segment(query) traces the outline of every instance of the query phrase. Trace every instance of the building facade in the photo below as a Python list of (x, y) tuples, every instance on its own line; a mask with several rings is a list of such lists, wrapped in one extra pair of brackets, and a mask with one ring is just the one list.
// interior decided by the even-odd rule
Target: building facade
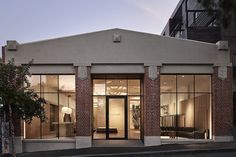
[[(231, 22), (229, 26), (225, 28), (215, 19), (219, 16), (220, 12), (216, 9), (212, 11), (212, 14), (208, 14), (207, 10), (199, 3), (195, 0), (180, 0), (178, 4), (161, 34), (165, 36), (169, 36), (178, 38), (195, 40), (204, 42), (215, 43), (220, 40), (225, 40), (229, 42), (229, 46), (231, 53), (231, 59), (233, 66), (233, 97), (234, 111), (234, 115), (236, 115), (236, 28), (236, 23), (234, 19)], [(235, 128), (234, 135), (236, 138), (236, 116), (234, 116), (234, 124)]]
[(115, 139), (126, 140), (141, 140), (145, 146), (161, 145), (164, 140), (174, 139), (179, 140), (228, 141), (233, 140), (232, 131), (233, 126), (232, 81), (232, 69), (229, 50), (226, 41), (220, 41), (216, 44), (191, 41), (120, 29), (113, 29), (49, 40), (20, 44), (15, 41), (8, 41), (3, 50), (3, 56), (5, 63), (13, 57), (18, 65), (27, 64), (31, 59), (35, 60), (29, 71), (33, 74), (29, 79), (32, 87), (38, 94), (46, 100), (45, 109), (48, 121), (42, 123), (35, 117), (30, 125), (17, 120), (14, 121), (16, 134), (17, 152), (22, 152), (92, 147), (94, 140), (111, 140)]

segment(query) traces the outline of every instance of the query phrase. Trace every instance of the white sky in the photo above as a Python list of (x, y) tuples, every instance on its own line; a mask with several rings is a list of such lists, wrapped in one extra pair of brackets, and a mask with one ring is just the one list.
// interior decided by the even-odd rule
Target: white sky
[(79, 34), (83, 33), (109, 29), (114, 28), (118, 28), (144, 32), (158, 34), (160, 34), (167, 22), (170, 16), (174, 10), (179, 0), (0, 0), (0, 46), (6, 45), (6, 40), (16, 40), (20, 43), (30, 42), (35, 41), (60, 37)]

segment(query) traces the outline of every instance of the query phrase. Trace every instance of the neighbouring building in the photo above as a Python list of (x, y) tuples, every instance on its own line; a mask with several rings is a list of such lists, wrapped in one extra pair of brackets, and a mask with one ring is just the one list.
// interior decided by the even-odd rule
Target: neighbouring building
[(15, 132), (18, 152), (24, 152), (48, 150), (92, 147), (94, 140), (109, 140), (113, 139), (130, 140), (141, 140), (145, 146), (159, 145), (171, 139), (179, 140), (228, 141), (233, 141), (233, 118), (232, 89), (232, 67), (227, 42), (208, 43), (178, 39), (151, 34), (119, 29), (112, 29), (103, 31), (22, 44), (10, 40), (3, 48), (3, 58), (5, 63), (13, 57), (17, 65), (24, 65), (34, 58), (34, 62), (30, 70), (32, 75), (29, 79), (31, 83), (31, 88), (47, 101), (45, 108), (48, 119), (43, 124), (35, 117), (31, 124), (25, 124), (19, 120), (15, 120)]
[[(195, 40), (200, 41), (206, 42), (215, 43), (220, 40), (225, 40), (229, 42), (229, 47), (231, 54), (231, 58), (233, 69), (233, 93), (234, 115), (236, 115), (236, 28), (236, 23), (234, 19), (232, 21), (230, 25), (226, 28), (225, 28), (217, 22), (216, 18), (221, 13), (217, 9), (213, 10), (211, 14), (208, 14), (207, 10), (205, 10), (203, 6), (196, 0), (180, 0), (176, 8), (172, 14), (169, 20), (161, 34), (165, 36), (169, 36), (178, 38)], [(236, 116), (234, 116), (234, 135), (236, 138)]]

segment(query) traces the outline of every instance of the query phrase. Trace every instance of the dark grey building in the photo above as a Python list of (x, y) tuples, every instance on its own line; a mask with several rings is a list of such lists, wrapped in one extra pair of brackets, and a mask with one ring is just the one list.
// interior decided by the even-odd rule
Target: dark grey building
[[(217, 8), (213, 10), (211, 15), (209, 15), (202, 5), (195, 0), (180, 0), (177, 6), (169, 19), (169, 20), (161, 34), (165, 36), (194, 40), (206, 42), (215, 43), (220, 40), (228, 40), (231, 53), (231, 57), (233, 65), (233, 89), (234, 115), (234, 126), (236, 126), (236, 22), (232, 21), (230, 25), (227, 29), (223, 28), (215, 18), (220, 14)], [(234, 132), (236, 132), (236, 128), (235, 130)]]

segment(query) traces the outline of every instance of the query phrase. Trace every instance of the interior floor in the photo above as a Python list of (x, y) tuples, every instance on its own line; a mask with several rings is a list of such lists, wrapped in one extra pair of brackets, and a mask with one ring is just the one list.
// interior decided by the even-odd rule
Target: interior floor
[[(128, 139), (140, 139), (140, 130), (131, 129), (129, 130)], [(109, 136), (111, 138), (124, 138), (124, 131), (120, 130), (116, 133), (110, 133)], [(104, 133), (96, 133), (96, 130), (93, 135), (93, 138), (96, 139), (106, 139), (106, 134)]]

